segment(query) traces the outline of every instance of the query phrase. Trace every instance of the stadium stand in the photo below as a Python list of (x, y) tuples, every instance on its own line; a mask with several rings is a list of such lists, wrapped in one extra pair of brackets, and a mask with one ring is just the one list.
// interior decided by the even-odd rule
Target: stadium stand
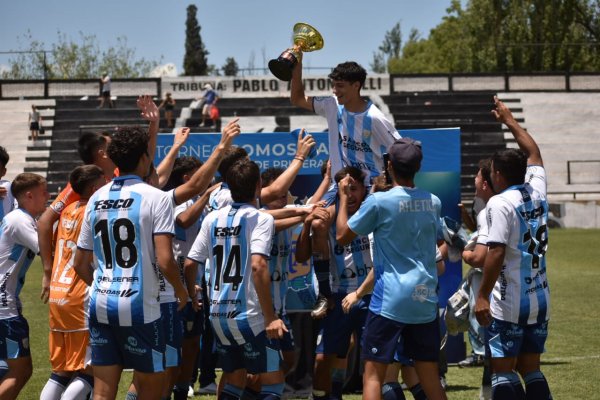
[[(459, 127), (461, 131), (461, 195), (464, 202), (471, 202), (474, 194), (474, 178), (478, 169), (478, 162), (481, 158), (488, 157), (495, 151), (506, 147), (506, 143), (502, 129), (502, 125), (495, 120), (490, 112), (493, 107), (493, 92), (413, 92), (409, 93), (400, 93), (382, 97), (394, 119), (396, 129), (444, 128), (451, 127)], [(503, 99), (513, 111), (522, 112), (518, 105), (518, 99), (511, 96)]]
[[(45, 176), (49, 154), (48, 147), (52, 137), (53, 131), (54, 100), (37, 100), (23, 101), (14, 100), (2, 101), (0, 109), (0, 144), (6, 148), (10, 155), (10, 161), (5, 179), (11, 180), (20, 173), (27, 171), (37, 171)], [(29, 139), (28, 116), (32, 104), (36, 105), (42, 117), (42, 125), (45, 130), (45, 134), (40, 136), (34, 145)]]

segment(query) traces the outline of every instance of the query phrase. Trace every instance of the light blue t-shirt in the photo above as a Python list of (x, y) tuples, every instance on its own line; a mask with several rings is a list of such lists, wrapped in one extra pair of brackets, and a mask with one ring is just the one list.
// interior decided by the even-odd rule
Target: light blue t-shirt
[(437, 291), (436, 244), (440, 223), (441, 203), (438, 197), (422, 189), (397, 186), (387, 192), (378, 192), (367, 197), (359, 209), (348, 221), (349, 228), (359, 235), (365, 236), (372, 232), (375, 245), (374, 257), (375, 285), (369, 309), (374, 313), (399, 322), (410, 324), (417, 324), (431, 322), (436, 318), (438, 303)]

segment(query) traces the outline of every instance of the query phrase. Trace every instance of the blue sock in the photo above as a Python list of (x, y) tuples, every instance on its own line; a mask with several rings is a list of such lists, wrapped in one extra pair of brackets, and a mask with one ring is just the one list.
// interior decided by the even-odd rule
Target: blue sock
[(516, 396), (515, 399), (518, 400), (525, 400), (526, 398), (525, 392), (523, 386), (519, 377), (517, 373), (513, 372), (514, 373), (510, 374), (509, 378), (513, 386), (514, 391)]
[(552, 398), (549, 387), (544, 375), (541, 371), (535, 371), (528, 374), (524, 377), (526, 390), (526, 400), (551, 400)]
[(492, 398), (495, 400), (514, 400), (519, 398), (516, 393), (512, 382), (513, 378), (514, 372), (510, 373), (502, 373), (492, 374)]
[(219, 400), (237, 400), (241, 398), (243, 391), (243, 389), (233, 385), (229, 384), (225, 384), (225, 385), (220, 396), (219, 395)]
[(331, 378), (331, 389), (330, 398), (336, 400), (342, 400), (342, 396), (343, 390), (346, 371), (347, 370), (343, 369), (333, 368)]
[(284, 386), (284, 382), (278, 384), (264, 385), (261, 386), (261, 391), (258, 398), (261, 400), (279, 400), (283, 392)]
[(319, 294), (320, 294), (326, 297), (331, 297), (330, 278), (330, 269), (329, 260), (317, 260), (313, 262), (315, 274), (317, 278), (319, 290)]
[(129, 392), (127, 392), (125, 399), (126, 400), (137, 400), (137, 393)]
[(420, 383), (417, 383), (417, 384), (413, 386), (409, 389), (415, 400), (427, 400), (427, 397)]
[(389, 382), (383, 384), (382, 389), (382, 400), (406, 400), (401, 385), (397, 382)]

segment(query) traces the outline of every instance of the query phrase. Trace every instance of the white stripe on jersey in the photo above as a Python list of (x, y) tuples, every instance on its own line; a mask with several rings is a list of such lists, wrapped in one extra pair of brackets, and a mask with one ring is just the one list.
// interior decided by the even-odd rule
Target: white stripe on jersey
[(328, 125), (328, 141), (330, 156), (332, 176), (345, 166), (356, 166), (365, 173), (365, 186), (369, 186), (373, 177), (380, 175), (383, 170), (383, 155), (400, 136), (392, 123), (388, 121), (381, 111), (369, 101), (365, 110), (360, 113), (354, 113), (347, 111), (344, 107), (339, 105), (336, 97), (314, 97), (313, 106), (316, 113), (326, 118)]
[(18, 207), (4, 217), (0, 226), (0, 320), (20, 316), (22, 310), (19, 294), (22, 288), (26, 273), (36, 255), (39, 251), (36, 222), (31, 215)]
[(372, 244), (372, 235), (366, 236), (358, 236), (350, 243), (344, 246), (337, 243), (336, 238), (336, 226), (334, 222), (329, 231), (329, 245), (331, 254), (330, 263), (331, 288), (333, 292), (346, 294), (356, 290), (362, 284), (369, 272), (373, 267), (371, 250)]
[(549, 291), (546, 273), (546, 260), (545, 253), (547, 249), (548, 235), (547, 227), (548, 205), (546, 198), (546, 177), (544, 169), (538, 166), (528, 167), (524, 185), (514, 186), (491, 198), (486, 207), (486, 212), (489, 230), (488, 243), (500, 243), (506, 245), (504, 265), (492, 292), (491, 313), (494, 318), (522, 325), (528, 325), (547, 321), (549, 317)]

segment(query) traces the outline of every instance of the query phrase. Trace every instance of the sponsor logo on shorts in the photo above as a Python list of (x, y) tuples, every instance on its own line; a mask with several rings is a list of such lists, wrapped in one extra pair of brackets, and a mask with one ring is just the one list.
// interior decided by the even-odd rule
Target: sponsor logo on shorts
[(137, 347), (138, 343), (137, 339), (131, 336), (127, 337), (127, 342), (124, 346), (125, 350), (138, 355), (142, 355), (147, 353), (147, 350), (142, 348)]
[(248, 359), (258, 359), (260, 355), (260, 351), (254, 351), (252, 344), (248, 342), (244, 344), (244, 357)]
[(97, 328), (93, 327), (90, 330), (90, 344), (107, 344), (108, 340), (104, 338), (100, 337), (100, 333)]
[(372, 347), (374, 348), (370, 348), (372, 349), (370, 350), (372, 354), (376, 354), (378, 353), (378, 349), (376, 347)]

